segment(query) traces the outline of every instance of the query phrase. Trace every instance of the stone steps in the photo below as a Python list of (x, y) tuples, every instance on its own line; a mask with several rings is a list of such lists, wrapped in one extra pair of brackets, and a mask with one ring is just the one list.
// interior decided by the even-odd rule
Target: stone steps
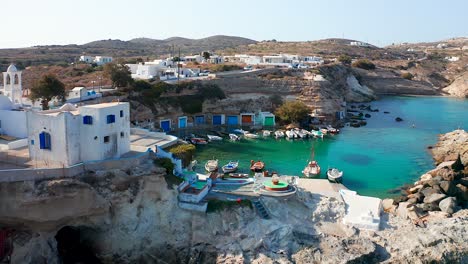
[(261, 218), (266, 219), (270, 219), (270, 216), (264, 205), (261, 201), (262, 200), (256, 200), (252, 201), (253, 204), (257, 210), (257, 212)]

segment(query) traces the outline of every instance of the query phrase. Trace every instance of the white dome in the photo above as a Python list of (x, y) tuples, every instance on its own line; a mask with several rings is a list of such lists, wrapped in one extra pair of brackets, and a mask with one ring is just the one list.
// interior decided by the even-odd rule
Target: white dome
[(12, 64), (8, 67), (7, 72), (17, 72), (18, 71), (15, 65), (13, 64)]

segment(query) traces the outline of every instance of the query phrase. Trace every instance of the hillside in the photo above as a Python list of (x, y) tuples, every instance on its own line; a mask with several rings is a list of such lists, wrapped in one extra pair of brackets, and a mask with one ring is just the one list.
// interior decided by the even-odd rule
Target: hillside
[(256, 43), (254, 40), (238, 37), (218, 35), (200, 39), (191, 39), (176, 37), (161, 40), (145, 38), (138, 38), (127, 41), (119, 40), (103, 40), (95, 41), (82, 45), (61, 45), (39, 46), (17, 49), (0, 49), (0, 70), (4, 70), (12, 61), (21, 68), (33, 65), (48, 64), (67, 64), (76, 61), (78, 57), (84, 54), (91, 55), (105, 55), (112, 56), (116, 58), (133, 58), (137, 57), (152, 58), (156, 58), (163, 55), (169, 55), (173, 46), (183, 54), (199, 53), (208, 50), (210, 51), (224, 49)]
[(326, 58), (335, 58), (340, 55), (344, 54), (353, 57), (364, 57), (372, 59), (387, 59), (406, 58), (407, 55), (398, 51), (394, 51), (374, 46), (370, 44), (366, 47), (353, 46), (349, 43), (357, 40), (332, 38), (314, 41), (294, 42), (266, 41), (259, 42), (252, 44), (240, 46), (236, 48), (229, 48), (222, 52), (231, 54), (238, 53), (242, 53), (262, 55), (283, 53), (307, 55), (317, 55)]

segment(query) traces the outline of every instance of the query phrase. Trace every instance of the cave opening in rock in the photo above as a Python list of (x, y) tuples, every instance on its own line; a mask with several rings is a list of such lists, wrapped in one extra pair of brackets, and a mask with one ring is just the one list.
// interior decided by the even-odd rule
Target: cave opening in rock
[(101, 263), (90, 244), (89, 235), (96, 231), (87, 227), (79, 227), (65, 226), (58, 231), (55, 238), (57, 242), (57, 248), (59, 256), (64, 264), (84, 263), (88, 264)]

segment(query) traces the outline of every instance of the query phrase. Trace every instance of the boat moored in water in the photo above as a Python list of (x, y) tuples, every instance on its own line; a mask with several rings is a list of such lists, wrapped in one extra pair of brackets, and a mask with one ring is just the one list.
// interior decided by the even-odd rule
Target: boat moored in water
[(327, 170), (327, 177), (329, 181), (334, 182), (341, 182), (342, 180), (343, 175), (343, 171), (341, 171), (336, 168), (331, 168)]
[(207, 139), (201, 138), (194, 138), (196, 137), (192, 138), (191, 137), (190, 141), (192, 144), (199, 145), (203, 145), (209, 143), (205, 140)]
[(285, 137), (285, 135), (283, 131), (279, 130), (277, 131), (275, 131), (274, 135), (275, 133), (275, 138), (281, 138)]
[(271, 131), (267, 130), (264, 130), (263, 133), (263, 137), (267, 137), (271, 136)]
[(253, 134), (253, 133), (246, 132), (245, 134), (244, 132), (244, 137), (246, 138), (255, 139), (259, 137), (257, 134)]
[(239, 141), (241, 137), (235, 134), (229, 134), (230, 140), (235, 141)]
[(260, 172), (264, 169), (265, 165), (262, 161), (258, 161), (256, 162), (252, 160), (251, 161), (251, 165), (250, 169), (255, 172)]
[(205, 165), (205, 169), (210, 172), (216, 172), (218, 169), (218, 160), (208, 160)]
[(221, 141), (222, 139), (222, 137), (214, 135), (207, 135), (208, 139), (211, 141)]
[(329, 133), (333, 134), (337, 134), (341, 131), (339, 129), (335, 128), (333, 128), (333, 127), (329, 125), (329, 126), (326, 127), (326, 129), (327, 129)]
[(225, 173), (229, 173), (234, 172), (238, 169), (239, 162), (237, 161), (230, 161), (230, 162), (222, 167), (222, 171)]
[(249, 178), (249, 175), (245, 173), (229, 173), (229, 177), (234, 178)]
[(320, 166), (318, 164), (315, 160), (309, 162), (302, 172), (303, 173), (305, 177), (312, 177), (317, 176), (320, 174), (321, 170)]

